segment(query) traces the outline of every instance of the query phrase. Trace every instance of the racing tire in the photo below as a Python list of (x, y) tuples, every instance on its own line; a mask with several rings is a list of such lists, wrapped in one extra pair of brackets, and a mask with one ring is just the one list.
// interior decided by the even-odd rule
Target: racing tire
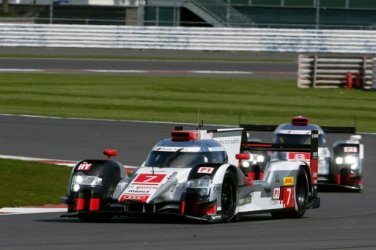
[(237, 193), (236, 188), (235, 179), (233, 175), (230, 171), (227, 171), (224, 177), (222, 185), (221, 198), (221, 205), (222, 211), (221, 209), (222, 222), (229, 222), (234, 219), (236, 207), (236, 199), (237, 201), (236, 194)]
[(304, 216), (307, 207), (309, 187), (307, 174), (305, 170), (301, 168), (299, 168), (297, 176), (297, 180), (295, 186), (295, 197), (294, 195), (295, 203), (295, 208), (291, 210), (288, 211), (274, 212), (271, 213), (274, 218), (300, 218)]

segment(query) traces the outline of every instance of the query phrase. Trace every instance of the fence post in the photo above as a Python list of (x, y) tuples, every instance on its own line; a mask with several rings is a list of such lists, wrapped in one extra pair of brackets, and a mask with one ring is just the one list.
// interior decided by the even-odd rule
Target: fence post
[(316, 55), (314, 56), (313, 69), (313, 73), (312, 84), (312, 88), (315, 88), (316, 87), (317, 73), (317, 72), (318, 56)]
[(373, 64), (372, 69), (372, 87), (370, 87), (374, 90), (376, 90), (376, 58), (373, 58), (372, 63)]

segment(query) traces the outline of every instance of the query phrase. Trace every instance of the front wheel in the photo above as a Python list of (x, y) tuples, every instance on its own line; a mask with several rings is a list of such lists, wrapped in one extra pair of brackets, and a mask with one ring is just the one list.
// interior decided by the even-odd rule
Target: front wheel
[(221, 200), (221, 205), (222, 211), (221, 209), (222, 221), (225, 222), (229, 222), (234, 218), (236, 207), (236, 188), (235, 179), (233, 175), (229, 170), (225, 175), (224, 178), (222, 185)]

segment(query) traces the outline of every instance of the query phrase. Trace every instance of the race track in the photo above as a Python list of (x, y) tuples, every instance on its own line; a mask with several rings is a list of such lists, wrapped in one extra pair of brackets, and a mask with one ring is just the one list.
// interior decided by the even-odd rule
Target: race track
[[(204, 224), (173, 219), (167, 220), (129, 220), (119, 217), (110, 223), (82, 223), (75, 219), (60, 218), (60, 213), (0, 216), (0, 249), (129, 249), (133, 250), (146, 249), (160, 250), (191, 249), (240, 249), (286, 249), (291, 250), (310, 249), (376, 249), (376, 170), (373, 165), (376, 161), (376, 135), (364, 135), (362, 140), (365, 145), (365, 189), (363, 193), (320, 193), (321, 208), (307, 211), (303, 219), (274, 220), (269, 214), (249, 216), (236, 223), (216, 224)], [(162, 138), (168, 136), (175, 124), (69, 119), (56, 119), (0, 115), (0, 154), (44, 158), (75, 160), (86, 158), (102, 158), (102, 148), (111, 147), (119, 150), (118, 160), (129, 165), (140, 165), (145, 158), (152, 145)], [(228, 62), (224, 61), (216, 63), (180, 61), (168, 62), (141, 60), (136, 61), (122, 60), (92, 60), (48, 59), (24, 59), (0, 58), (0, 69), (41, 69), (46, 71), (64, 73), (70, 72), (75, 73), (88, 69), (111, 70), (148, 70), (150, 74), (189, 75), (189, 71), (195, 70), (252, 72), (246, 77), (281, 77), (296, 78), (296, 64), (277, 62), (282, 58), (277, 53), (269, 55), (240, 53), (229, 54), (193, 52), (189, 53), (153, 51), (147, 54), (162, 58), (175, 58), (185, 57), (214, 59), (221, 56), (242, 59), (256, 58), (260, 62)], [(16, 48), (0, 48), (0, 54), (4, 55), (27, 54), (31, 57), (36, 54), (46, 56), (51, 54), (68, 55), (103, 55), (144, 56), (144, 51), (94, 50), (67, 50)], [(269, 140), (269, 134), (257, 133), (253, 136)], [(329, 142), (342, 137), (346, 135), (329, 136)], [(265, 57), (272, 58), (275, 62), (262, 62)], [(289, 61), (297, 55), (286, 55)]]
[[(205, 224), (174, 220), (130, 220), (119, 218), (110, 223), (82, 223), (75, 219), (61, 219), (58, 213), (25, 215), (16, 215), (0, 216), (0, 249), (117, 249), (123, 248), (135, 250), (140, 249), (287, 249), (376, 249), (376, 183), (372, 180), (376, 179), (376, 170), (373, 166), (376, 157), (373, 153), (376, 147), (376, 135), (362, 135), (365, 146), (365, 189), (363, 193), (320, 193), (321, 207), (315, 210), (308, 210), (304, 218), (296, 219), (275, 220), (268, 214), (251, 216), (235, 223), (219, 224)], [(83, 120), (66, 120), (0, 115), (1, 154), (77, 160), (88, 157), (102, 158), (101, 152), (104, 147), (113, 147), (118, 149), (120, 154), (119, 158), (123, 163), (135, 165), (141, 163), (151, 146), (160, 138), (168, 136), (175, 124), (159, 124), (130, 122)], [(256, 137), (268, 138), (267, 134), (256, 134)], [(332, 140), (343, 136), (337, 135), (328, 139)]]

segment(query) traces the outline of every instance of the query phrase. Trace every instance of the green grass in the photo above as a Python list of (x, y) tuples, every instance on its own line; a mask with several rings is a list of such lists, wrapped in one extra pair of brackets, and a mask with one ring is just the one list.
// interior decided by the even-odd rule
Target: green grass
[(67, 167), (57, 166), (37, 163), (11, 160), (6, 160), (0, 159), (0, 174), (1, 178), (0, 187), (0, 207), (14, 207), (32, 205), (55, 204), (61, 204), (60, 197), (66, 194), (68, 186), (71, 169)]
[(2, 73), (0, 77), (0, 113), (71, 117), (120, 119), (125, 120), (139, 120), (184, 122), (197, 123), (197, 110), (200, 109), (200, 118), (207, 124), (239, 124), (239, 117), (242, 123), (261, 124), (276, 124), (289, 121), (290, 117), (298, 114), (310, 117), (312, 122), (322, 125), (352, 126), (356, 124), (359, 131), (376, 132), (376, 102), (375, 93), (366, 91), (342, 89), (297, 89), (295, 80), (279, 80), (244, 78), (193, 78), (98, 75), (58, 74), (24, 74)]

